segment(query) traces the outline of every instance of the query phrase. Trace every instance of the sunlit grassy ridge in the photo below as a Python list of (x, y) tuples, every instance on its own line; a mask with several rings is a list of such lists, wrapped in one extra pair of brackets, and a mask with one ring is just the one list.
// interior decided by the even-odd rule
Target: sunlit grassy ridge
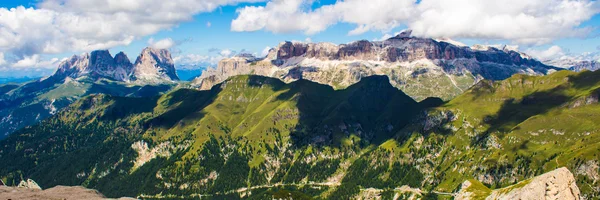
[(436, 141), (429, 144), (443, 144), (431, 146), (429, 152), (440, 156), (434, 156), (432, 168), (439, 182), (437, 190), (454, 191), (464, 180), (471, 178), (479, 179), (490, 187), (496, 188), (513, 184), (520, 180), (564, 166), (568, 167), (577, 177), (578, 185), (588, 197), (595, 196), (600, 192), (593, 174), (585, 173), (583, 169), (592, 168), (592, 172), (597, 170), (600, 151), (600, 117), (598, 100), (600, 88), (600, 72), (588, 72), (578, 73), (566, 71), (561, 71), (550, 75), (540, 77), (516, 75), (506, 80), (497, 82), (484, 81), (465, 93), (440, 107), (430, 110), (428, 115), (421, 119), (426, 122), (406, 128), (396, 137), (405, 138), (413, 133), (424, 137), (425, 141)]
[[(180, 89), (154, 98), (136, 98), (93, 95), (78, 101), (64, 111), (38, 125), (27, 128), (1, 142), (0, 159), (13, 161), (0, 163), (0, 175), (7, 183), (25, 177), (34, 179), (44, 187), (60, 184), (79, 185), (95, 188), (110, 196), (133, 196), (168, 197), (174, 195), (191, 198), (201, 194), (219, 198), (268, 198), (289, 195), (299, 198), (356, 198), (371, 191), (379, 191), (384, 198), (390, 198), (397, 194), (407, 198), (413, 195), (427, 198), (436, 196), (434, 192), (455, 192), (465, 180), (472, 180), (482, 197), (493, 189), (507, 186), (566, 165), (576, 176), (579, 186), (587, 197), (597, 196), (599, 183), (591, 172), (598, 169), (600, 142), (600, 107), (598, 103), (600, 76), (598, 72), (577, 73), (562, 71), (547, 76), (539, 77), (516, 75), (504, 81), (495, 82), (483, 81), (460, 96), (442, 105), (439, 99), (427, 99), (419, 104), (391, 85), (386, 77), (373, 76), (342, 90), (302, 80), (287, 84), (276, 79), (256, 76), (239, 76), (231, 78), (207, 91)], [(401, 186), (421, 189), (421, 192), (408, 191)]]

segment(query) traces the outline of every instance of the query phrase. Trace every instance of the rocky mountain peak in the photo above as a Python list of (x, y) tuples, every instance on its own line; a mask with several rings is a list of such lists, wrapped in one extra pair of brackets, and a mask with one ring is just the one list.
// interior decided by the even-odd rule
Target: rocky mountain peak
[(179, 80), (176, 74), (173, 60), (169, 51), (162, 49), (145, 48), (137, 59), (134, 65), (124, 52), (119, 52), (113, 57), (108, 50), (97, 50), (79, 56), (75, 55), (59, 64), (59, 66), (53, 77), (58, 79), (57, 81), (65, 80), (67, 77), (75, 79), (85, 76), (94, 79), (106, 78), (117, 81), (126, 81), (124, 82), (139, 80), (157, 83), (158, 82)]
[(54, 76), (60, 78), (61, 80), (67, 77), (73, 78), (88, 77), (94, 79), (105, 78), (118, 81), (128, 81), (132, 66), (127, 57), (123, 54), (118, 56), (118, 59), (112, 57), (112, 56), (108, 50), (96, 50), (80, 56), (74, 56), (60, 64), (58, 69)]
[(127, 64), (131, 65), (132, 64), (127, 55), (123, 52), (119, 52), (119, 53), (115, 55), (114, 60), (115, 63), (118, 64)]
[(105, 65), (109, 65), (113, 64), (113, 58), (109, 51), (107, 50), (95, 50), (90, 53), (90, 62), (92, 65), (96, 65), (100, 66)]
[(392, 38), (390, 39), (395, 39), (410, 38), (412, 35), (412, 30), (405, 30), (399, 33), (399, 34)]
[(134, 69), (132, 75), (131, 74), (132, 79), (137, 80), (157, 82), (164, 81), (174, 81), (179, 80), (174, 66), (174, 62), (171, 55), (169, 51), (165, 49), (155, 49), (150, 47), (146, 47), (138, 57), (134, 65)]

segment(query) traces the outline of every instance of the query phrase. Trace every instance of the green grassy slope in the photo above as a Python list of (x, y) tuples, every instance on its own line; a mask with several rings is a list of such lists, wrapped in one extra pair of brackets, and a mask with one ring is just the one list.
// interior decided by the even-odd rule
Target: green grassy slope
[(106, 80), (92, 80), (88, 78), (83, 78), (68, 81), (56, 80), (52, 77), (51, 78), (31, 82), (18, 86), (8, 85), (0, 86), (0, 127), (0, 139), (4, 138), (9, 134), (23, 127), (32, 125), (42, 120), (47, 118), (76, 100), (87, 95), (94, 94), (108, 94), (116, 96), (132, 96), (136, 97), (155, 96), (165, 92), (176, 86), (167, 84), (163, 85), (146, 85), (144, 86)]
[[(449, 192), (455, 190), (464, 180), (475, 178), (492, 188), (507, 186), (521, 180), (553, 170), (559, 167), (566, 166), (576, 175), (579, 187), (587, 197), (597, 196), (600, 192), (597, 178), (600, 149), (600, 117), (598, 99), (600, 92), (600, 72), (577, 73), (566, 71), (561, 71), (547, 76), (539, 77), (516, 75), (506, 80), (498, 82), (482, 82), (467, 92), (440, 107), (433, 109), (420, 118), (421, 122), (408, 127), (397, 135), (398, 141), (405, 141), (404, 145), (417, 146), (415, 142), (405, 139), (412, 137), (423, 138), (419, 145), (429, 147), (423, 156), (430, 158), (430, 173), (436, 190)], [(419, 151), (408, 150), (418, 157)]]
[[(9, 182), (22, 176), (34, 178), (37, 182), (46, 187), (58, 184), (82, 184), (102, 190), (109, 195), (157, 194), (161, 191), (182, 194), (196, 192), (212, 193), (229, 191), (250, 185), (261, 185), (279, 183), (296, 183), (308, 180), (324, 181), (336, 172), (341, 162), (370, 146), (380, 144), (406, 125), (421, 108), (419, 104), (403, 93), (390, 85), (387, 78), (378, 76), (366, 78), (359, 83), (344, 90), (334, 90), (330, 87), (306, 81), (298, 81), (287, 85), (276, 79), (254, 76), (239, 76), (229, 80), (209, 91), (177, 90), (156, 98), (126, 98), (95, 95), (83, 99), (70, 106), (66, 110), (37, 126), (23, 129), (2, 142), (3, 149), (0, 159), (15, 161), (1, 164), (1, 173)], [(170, 156), (158, 156), (140, 167), (131, 166), (140, 152), (132, 151), (131, 144), (142, 141), (151, 147), (163, 146)], [(133, 185), (116, 189), (111, 182), (135, 180), (139, 178), (159, 185)], [(180, 190), (167, 186), (158, 184), (159, 182), (184, 188)], [(60, 174), (46, 173), (55, 169), (62, 169)], [(71, 160), (78, 157), (85, 157), (73, 164)], [(221, 174), (215, 179), (211, 179), (211, 174)], [(202, 185), (198, 180), (206, 180)]]
[[(449, 199), (448, 193), (456, 192), (463, 181), (481, 182), (474, 189), (483, 188), (482, 194), (497, 188), (505, 187), (563, 166), (567, 167), (575, 174), (578, 185), (587, 198), (600, 195), (598, 176), (600, 113), (599, 94), (600, 72), (577, 73), (563, 71), (540, 77), (516, 75), (506, 80), (497, 82), (484, 81), (453, 100), (442, 104), (439, 99), (427, 99), (419, 104), (390, 85), (388, 78), (376, 76), (367, 78), (343, 90), (335, 90), (330, 87), (306, 81), (299, 81), (287, 84), (276, 79), (254, 76), (236, 76), (208, 91), (180, 89), (155, 98), (136, 98), (93, 95), (80, 100), (62, 112), (38, 125), (23, 129), (0, 143), (0, 160), (12, 161), (0, 163), (0, 177), (9, 183), (22, 177), (35, 179), (43, 188), (59, 184), (78, 185), (94, 188), (111, 197), (140, 195), (152, 198), (197, 197), (204, 194), (216, 198), (255, 198), (260, 199), (276, 197), (343, 199), (365, 197), (376, 191), (385, 199), (395, 196)], [(402, 185), (422, 190), (405, 189)]]

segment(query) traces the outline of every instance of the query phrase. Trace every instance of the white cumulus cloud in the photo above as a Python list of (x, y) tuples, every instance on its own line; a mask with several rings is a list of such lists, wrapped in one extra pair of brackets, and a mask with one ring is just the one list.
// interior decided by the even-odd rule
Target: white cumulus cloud
[(413, 30), (413, 34), (419, 36), (439, 38), (443, 37), (485, 39), (502, 39), (524, 44), (544, 44), (560, 38), (569, 37), (584, 37), (590, 33), (591, 28), (580, 27), (581, 23), (586, 21), (596, 14), (600, 13), (600, 3), (593, 0), (508, 0), (500, 1), (478, 0), (422, 0), (418, 2), (414, 0), (352, 0), (338, 1), (334, 4), (321, 6), (315, 9), (309, 8), (315, 0), (274, 0), (263, 6), (247, 6), (238, 10), (238, 17), (231, 22), (231, 31), (248, 31), (267, 30), (275, 33), (301, 31), (307, 34), (314, 34), (324, 30), (333, 24), (346, 23), (357, 25), (355, 29), (350, 31), (348, 35), (357, 35), (373, 30), (385, 32), (404, 25)]
[(12, 65), (12, 67), (19, 68), (39, 68), (37, 67), (46, 68), (52, 68), (56, 65), (57, 65), (60, 60), (57, 58), (53, 58), (49, 60), (42, 60), (40, 55), (39, 54), (35, 54), (31, 56), (26, 56), (21, 60), (18, 61)]
[(4, 53), (0, 52), (0, 66), (2, 66), (6, 64), (6, 60), (4, 58)]
[[(204, 66), (213, 66), (217, 65), (219, 61), (223, 59), (232, 57), (232, 56), (236, 55), (237, 51), (232, 50), (228, 49), (219, 49), (213, 48), (208, 50), (208, 54), (199, 54), (191, 53), (179, 55), (174, 57), (173, 59), (178, 68), (183, 69), (181, 68), (189, 69), (196, 68)], [(244, 50), (239, 51), (244, 53)]]
[(223, 49), (225, 50), (222, 50), (219, 54), (224, 57), (229, 57), (236, 52), (233, 51), (228, 49)]
[(173, 28), (180, 23), (192, 20), (194, 15), (205, 12), (210, 12), (221, 6), (237, 4), (243, 2), (259, 2), (263, 0), (124, 0), (41, 0), (35, 8), (28, 8), (21, 6), (14, 8), (0, 8), (0, 51), (10, 54), (24, 63), (26, 58), (31, 59), (34, 55), (45, 54), (52, 54), (76, 51), (89, 51), (97, 49), (106, 49), (121, 45), (127, 45), (135, 40), (162, 30)]
[(554, 45), (555, 46), (552, 46), (547, 49), (538, 50), (536, 49), (530, 49), (526, 50), (526, 53), (535, 58), (542, 61), (558, 59), (566, 55), (562, 48), (558, 46)]
[(175, 46), (176, 44), (176, 43), (173, 39), (169, 38), (166, 38), (161, 40), (155, 41), (153, 37), (148, 40), (148, 44), (153, 48), (158, 49), (169, 49)]

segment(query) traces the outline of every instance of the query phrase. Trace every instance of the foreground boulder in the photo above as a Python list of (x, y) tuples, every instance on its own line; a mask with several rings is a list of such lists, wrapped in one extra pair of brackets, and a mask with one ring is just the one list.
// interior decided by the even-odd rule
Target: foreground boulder
[(478, 181), (472, 180), (465, 181), (462, 185), (460, 190), (455, 199), (459, 200), (474, 199), (499, 200), (509, 200), (513, 199), (532, 200), (544, 200), (548, 199), (575, 200), (580, 199), (580, 192), (573, 175), (567, 168), (564, 167), (518, 183), (508, 187), (495, 190), (490, 190)]
[[(12, 187), (0, 186), (0, 199), (17, 199), (21, 200), (36, 199), (55, 199), (76, 200), (80, 199), (95, 200), (108, 199), (103, 195), (95, 190), (87, 189), (83, 187), (79, 186), (69, 187), (71, 186), (58, 186), (45, 190), (28, 188), (26, 187)], [(131, 199), (133, 198), (120, 198), (122, 200)]]
[(31, 179), (29, 179), (26, 181), (22, 180), (17, 187), (20, 188), (33, 189), (37, 190), (41, 190), (41, 188), (36, 182)]

